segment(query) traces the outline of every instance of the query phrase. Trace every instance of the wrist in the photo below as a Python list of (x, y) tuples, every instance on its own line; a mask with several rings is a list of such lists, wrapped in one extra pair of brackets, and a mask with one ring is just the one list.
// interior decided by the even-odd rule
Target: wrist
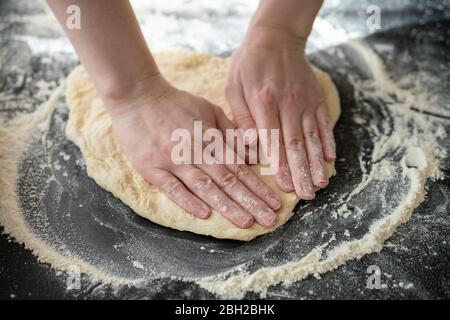
[(304, 43), (309, 36), (313, 25), (314, 20), (317, 15), (323, 1), (321, 0), (261, 0), (250, 24), (249, 30), (271, 29), (276, 31), (283, 36), (284, 35), (288, 35), (292, 38), (302, 39)]
[(123, 81), (115, 83), (111, 83), (107, 88), (100, 92), (100, 95), (111, 115), (116, 115), (125, 113), (145, 104), (148, 104), (167, 94), (170, 90), (174, 89), (166, 79), (158, 72), (140, 78), (129, 81)]
[(279, 25), (273, 25), (253, 24), (249, 28), (242, 44), (244, 46), (248, 48), (262, 48), (260, 47), (270, 48), (278, 50), (290, 49), (294, 49), (304, 54), (306, 45), (307, 38), (304, 37), (298, 34), (290, 28)]

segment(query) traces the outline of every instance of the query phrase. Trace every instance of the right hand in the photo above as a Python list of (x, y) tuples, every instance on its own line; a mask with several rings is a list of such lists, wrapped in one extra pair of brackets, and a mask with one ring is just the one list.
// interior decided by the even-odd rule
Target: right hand
[(306, 40), (293, 32), (284, 29), (258, 26), (251, 28), (238, 50), (233, 54), (228, 78), (227, 97), (236, 121), (241, 128), (276, 129), (281, 131), (279, 165), (279, 171), (273, 176), (282, 190), (289, 192), (295, 190), (299, 199), (310, 200), (315, 199), (315, 190), (326, 187), (329, 182), (327, 172), (326, 161), (333, 161), (336, 157), (335, 142), (331, 125), (321, 86), (306, 58), (304, 51)]
[(277, 219), (275, 212), (282, 204), (279, 198), (246, 164), (197, 164), (175, 164), (171, 159), (171, 150), (176, 143), (171, 141), (171, 134), (176, 129), (183, 128), (189, 130), (193, 138), (193, 124), (195, 120), (202, 120), (203, 127), (217, 128), (224, 132), (226, 128), (232, 128), (232, 124), (220, 108), (203, 99), (172, 87), (160, 74), (141, 81), (125, 95), (105, 101), (111, 115), (114, 131), (126, 155), (134, 167), (147, 181), (164, 191), (171, 200), (196, 217), (204, 219), (209, 217), (211, 208), (217, 211), (239, 228), (248, 228), (256, 222), (267, 228), (273, 227)]

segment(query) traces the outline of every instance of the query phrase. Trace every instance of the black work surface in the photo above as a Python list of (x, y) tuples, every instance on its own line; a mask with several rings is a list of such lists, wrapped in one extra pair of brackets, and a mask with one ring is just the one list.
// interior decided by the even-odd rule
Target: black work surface
[[(267, 298), (309, 298), (313, 299), (340, 298), (347, 299), (406, 298), (432, 299), (437, 298), (450, 298), (450, 215), (450, 196), (449, 161), (442, 164), (446, 179), (436, 182), (429, 182), (427, 199), (416, 209), (410, 221), (399, 228), (381, 253), (368, 255), (357, 261), (351, 261), (336, 270), (323, 275), (321, 279), (310, 277), (286, 289), (269, 292)], [(123, 288), (118, 293), (107, 289), (100, 292), (88, 280), (83, 280), (81, 290), (66, 291), (66, 279), (58, 274), (46, 264), (39, 263), (32, 253), (2, 234), (0, 240), (0, 298), (215, 298), (213, 295), (193, 284), (171, 280), (156, 280), (155, 285), (144, 288)], [(421, 69), (436, 70), (435, 74), (448, 88), (450, 55), (449, 31), (448, 11), (437, 6), (415, 6), (406, 1), (405, 8), (386, 9), (387, 15), (395, 28), (382, 30), (366, 39), (371, 46), (395, 44), (398, 56), (386, 57), (385, 62), (391, 73), (398, 76)], [(31, 83), (43, 79), (55, 87), (76, 63), (73, 59), (33, 52), (26, 43), (7, 37), (14, 34), (24, 35), (28, 33), (26, 22), (2, 23), (2, 33), (0, 55), (0, 87), (2, 92), (14, 93), (18, 98), (15, 104), (0, 102), (0, 113), (7, 118), (12, 118), (19, 112), (29, 112), (47, 98), (33, 95), (37, 90)], [(360, 137), (349, 137), (347, 128), (351, 127), (352, 89), (339, 75), (333, 73), (332, 62), (327, 66), (327, 54), (315, 51), (310, 58), (330, 73), (337, 85), (342, 98), (343, 114), (335, 130), (338, 148), (338, 158), (346, 157), (347, 163), (341, 167), (338, 160), (338, 173), (358, 163), (348, 163), (357, 152), (356, 145), (364, 143)], [(138, 217), (133, 217), (133, 222), (140, 226), (148, 226), (154, 232), (185, 241), (194, 241), (198, 244), (208, 244), (216, 248), (240, 248), (240, 242), (224, 242), (205, 237), (191, 236), (156, 226)], [(88, 209), (108, 213), (108, 206), (120, 206), (119, 202), (98, 187), (84, 174), (80, 174), (78, 182), (91, 199), (98, 199), (98, 207)], [(335, 23), (341, 21), (348, 30), (358, 29), (358, 20), (351, 24), (347, 20), (356, 19), (356, 11), (349, 5), (343, 6), (331, 13), (324, 9), (323, 17)], [(39, 10), (39, 5), (26, 5), (22, 2), (7, 1), (0, 4), (0, 16), (15, 10), (18, 16), (26, 16), (30, 10)], [(386, 284), (385, 289), (371, 290), (366, 288), (367, 268), (372, 265), (378, 265), (382, 272), (382, 282)], [(61, 143), (68, 154), (79, 156), (79, 150), (61, 137)], [(330, 190), (338, 188), (344, 178), (337, 175), (330, 184)], [(404, 63), (400, 58), (405, 51), (414, 59)], [(326, 191), (319, 194), (317, 201), (327, 202)], [(81, 210), (76, 200), (72, 199), (74, 212)], [(450, 119), (446, 119), (446, 133), (450, 134)], [(448, 99), (448, 89), (437, 92)], [(66, 115), (58, 114), (53, 116), (63, 119)], [(21, 104), (20, 100), (28, 100), (30, 104)], [(441, 146), (450, 151), (449, 144)], [(258, 297), (248, 293), (247, 298)], [(386, 3), (380, 1), (380, 5), (388, 7)], [(261, 239), (255, 246), (265, 242)], [(356, 143), (347, 143), (354, 138)], [(404, 287), (411, 282), (413, 287)], [(405, 246), (409, 250), (398, 250)], [(27, 161), (23, 165), (26, 172)], [(54, 135), (60, 137), (60, 131)], [(406, 18), (410, 12), (411, 19)], [(91, 229), (87, 234), (96, 231)]]

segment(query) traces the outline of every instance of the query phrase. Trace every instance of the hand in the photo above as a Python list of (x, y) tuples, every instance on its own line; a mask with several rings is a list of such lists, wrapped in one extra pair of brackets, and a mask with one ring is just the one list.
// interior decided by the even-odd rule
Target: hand
[(194, 216), (204, 219), (209, 216), (212, 207), (238, 227), (245, 228), (252, 226), (255, 221), (265, 227), (270, 228), (276, 223), (276, 215), (274, 211), (282, 205), (278, 197), (247, 165), (199, 164), (175, 164), (171, 158), (172, 149), (176, 143), (171, 140), (171, 134), (176, 129), (183, 128), (188, 130), (193, 138), (193, 120), (201, 120), (204, 128), (219, 128), (222, 132), (233, 126), (221, 109), (205, 100), (174, 88), (163, 79), (161, 75), (158, 74), (150, 78), (143, 80), (124, 97), (114, 97), (113, 101), (105, 101), (110, 111), (114, 131), (124, 151), (131, 163), (145, 179), (165, 192), (169, 198)]
[(231, 107), (237, 125), (242, 128), (281, 129), (279, 169), (275, 176), (276, 181), (284, 191), (289, 192), (294, 190), (301, 199), (309, 200), (315, 198), (315, 189), (322, 188), (328, 185), (327, 169), (324, 160), (332, 160), (336, 158), (334, 138), (321, 88), (304, 54), (305, 40), (284, 29), (254, 27), (248, 34), (240, 47), (233, 56), (227, 82), (226, 95)]

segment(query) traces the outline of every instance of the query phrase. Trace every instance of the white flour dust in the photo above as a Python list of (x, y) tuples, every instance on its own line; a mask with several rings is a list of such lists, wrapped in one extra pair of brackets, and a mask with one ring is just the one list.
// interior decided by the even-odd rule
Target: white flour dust
[[(401, 88), (390, 79), (381, 60), (367, 45), (359, 41), (351, 41), (350, 45), (365, 61), (372, 73), (372, 79), (365, 81), (354, 80), (355, 99), (362, 102), (366, 96), (380, 97), (389, 102), (393, 93), (399, 97), (398, 101), (389, 105), (389, 110), (394, 121), (393, 130), (389, 136), (377, 135), (379, 139), (375, 142), (370, 161), (374, 164), (368, 173), (365, 164), (360, 158), (361, 169), (363, 176), (359, 185), (348, 195), (343, 195), (335, 201), (341, 204), (338, 210), (332, 213), (335, 218), (341, 217), (346, 218), (352, 214), (358, 216), (363, 212), (362, 208), (348, 210), (347, 202), (366, 188), (371, 182), (391, 180), (396, 170), (400, 170), (402, 176), (409, 178), (409, 187), (400, 204), (383, 218), (372, 223), (367, 234), (359, 239), (344, 241), (337, 246), (327, 251), (330, 243), (334, 241), (334, 237), (317, 247), (301, 259), (272, 267), (262, 268), (254, 272), (246, 272), (245, 269), (236, 274), (235, 270), (215, 276), (196, 280), (201, 286), (213, 292), (228, 296), (239, 296), (248, 291), (262, 292), (269, 286), (281, 283), (287, 286), (311, 275), (318, 276), (322, 273), (332, 270), (352, 259), (357, 259), (370, 253), (381, 251), (386, 240), (390, 238), (399, 225), (409, 220), (415, 208), (424, 200), (426, 193), (425, 183), (428, 178), (436, 179), (440, 178), (439, 159), (445, 158), (445, 152), (438, 147), (436, 136), (441, 137), (443, 131), (438, 129), (441, 135), (436, 135), (436, 123), (429, 117), (411, 110), (417, 103), (416, 97)], [(383, 160), (379, 161), (388, 151), (402, 147), (405, 151), (398, 168), (393, 163)], [(423, 93), (419, 98), (422, 105), (427, 106), (433, 103)], [(350, 238), (350, 231), (345, 229), (344, 235)], [(378, 131), (377, 126), (371, 126), (371, 130)]]
[[(386, 185), (399, 179), (406, 181), (405, 188), (396, 206), (392, 208), (384, 194), (380, 194), (381, 208), (387, 212), (372, 222), (365, 234), (358, 236), (351, 228), (340, 231), (342, 237), (329, 225), (321, 234), (322, 242), (299, 259), (285, 261), (281, 264), (261, 267), (253, 269), (246, 264), (235, 266), (217, 274), (199, 277), (177, 276), (173, 278), (185, 281), (192, 281), (209, 291), (225, 297), (242, 297), (247, 291), (258, 292), (264, 295), (268, 287), (277, 284), (290, 285), (311, 275), (316, 276), (334, 269), (350, 260), (360, 258), (365, 255), (382, 250), (384, 242), (391, 237), (399, 225), (408, 221), (414, 210), (425, 199), (427, 179), (440, 179), (439, 162), (445, 155), (438, 145), (438, 139), (445, 138), (445, 130), (425, 114), (412, 109), (418, 98), (400, 87), (397, 83), (390, 79), (380, 58), (363, 42), (352, 41), (349, 47), (364, 60), (371, 73), (371, 79), (363, 80), (348, 75), (354, 88), (355, 101), (359, 108), (365, 109), (364, 101), (369, 98), (387, 101), (386, 110), (392, 120), (390, 134), (386, 134), (381, 125), (372, 123), (362, 113), (352, 118), (355, 123), (368, 126), (373, 138), (373, 150), (368, 159), (361, 156), (359, 160), (362, 174), (361, 181), (353, 190), (330, 198), (334, 209), (330, 209), (331, 203), (323, 205), (315, 210), (326, 212), (335, 220), (353, 218), (358, 221), (364, 220), (365, 206), (349, 206), (349, 202), (375, 184)], [(135, 269), (146, 272), (146, 278), (138, 279), (106, 272), (87, 259), (82, 259), (48, 241), (45, 234), (37, 234), (32, 231), (22, 212), (18, 199), (17, 180), (20, 162), (32, 137), (48, 128), (49, 117), (61, 96), (62, 88), (58, 88), (48, 102), (38, 108), (36, 112), (19, 117), (0, 127), (0, 221), (6, 232), (33, 252), (40, 261), (49, 263), (59, 270), (69, 270), (75, 265), (94, 280), (116, 285), (142, 285), (151, 278), (171, 277), (171, 274), (155, 274), (139, 257), (138, 252), (127, 258)], [(422, 105), (438, 110), (439, 106), (423, 92), (420, 97)], [(400, 150), (398, 162), (387, 156), (394, 150)], [(219, 251), (202, 247), (201, 251), (219, 255)], [(53, 163), (54, 170), (63, 170), (63, 163)], [(315, 211), (304, 215), (301, 219), (305, 221), (314, 215)], [(62, 159), (70, 160), (71, 155), (61, 152)], [(36, 203), (40, 200), (38, 195), (30, 195)], [(400, 284), (408, 288), (410, 284)]]
[[(32, 232), (24, 217), (19, 204), (17, 186), (17, 179), (19, 175), (18, 168), (21, 159), (32, 137), (38, 133), (47, 130), (50, 115), (55, 109), (59, 100), (62, 96), (65, 89), (63, 84), (56, 89), (47, 102), (42, 105), (33, 113), (18, 117), (0, 126), (0, 204), (0, 224), (4, 227), (4, 231), (35, 254), (40, 262), (48, 263), (60, 270), (71, 271), (75, 265), (82, 271), (92, 276), (93, 279), (102, 279), (102, 281), (119, 284), (131, 284), (129, 280), (103, 273), (88, 263), (67, 254), (62, 250), (45, 241), (45, 235)], [(38, 201), (36, 193), (27, 195), (34, 201)]]

